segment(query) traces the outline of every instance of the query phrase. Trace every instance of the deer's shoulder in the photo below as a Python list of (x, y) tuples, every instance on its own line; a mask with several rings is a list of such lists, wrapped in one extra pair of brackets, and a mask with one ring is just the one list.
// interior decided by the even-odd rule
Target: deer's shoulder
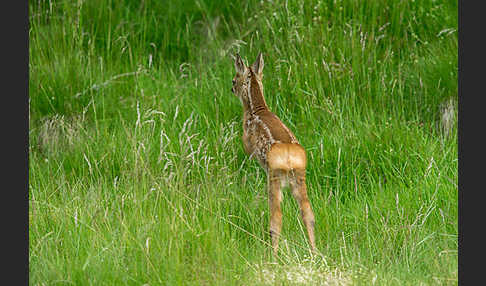
[(257, 114), (256, 115), (260, 121), (264, 124), (266, 129), (268, 129), (272, 136), (274, 140), (284, 143), (298, 143), (295, 136), (292, 132), (281, 120), (278, 116), (269, 110), (265, 110)]

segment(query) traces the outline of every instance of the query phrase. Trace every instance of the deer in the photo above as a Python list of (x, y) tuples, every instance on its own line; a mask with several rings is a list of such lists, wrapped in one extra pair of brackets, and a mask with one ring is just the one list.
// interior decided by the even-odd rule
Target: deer
[(266, 172), (267, 178), (268, 197), (270, 217), (269, 230), (274, 256), (275, 258), (278, 252), (279, 238), (282, 225), (282, 213), (281, 209), (282, 193), (282, 188), (290, 186), (291, 191), (299, 206), (301, 217), (306, 229), (312, 253), (316, 252), (314, 231), (315, 219), (307, 193), (306, 180), (306, 170), (307, 162), (306, 151), (289, 128), (282, 122), (278, 116), (271, 112), (264, 98), (262, 80), (264, 63), (261, 51), (252, 65), (247, 68), (238, 52), (235, 58), (235, 65), (236, 73), (232, 80), (232, 93), (238, 97), (243, 107), (243, 131), (242, 140), (245, 153), (252, 159), (256, 159)]

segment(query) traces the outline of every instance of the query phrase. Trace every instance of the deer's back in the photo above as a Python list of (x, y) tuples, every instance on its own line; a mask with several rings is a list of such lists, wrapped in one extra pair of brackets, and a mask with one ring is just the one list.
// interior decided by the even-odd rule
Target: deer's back
[(250, 126), (253, 122), (253, 126), (255, 133), (262, 133), (268, 140), (270, 144), (277, 143), (298, 143), (298, 142), (294, 135), (286, 125), (273, 113), (270, 111), (266, 110), (253, 115), (253, 120), (250, 119)]
[(265, 110), (247, 117), (245, 123), (243, 140), (247, 151), (255, 156), (265, 168), (268, 164), (267, 155), (273, 145), (282, 144), (300, 145), (294, 135), (290, 130), (276, 115), (269, 111)]

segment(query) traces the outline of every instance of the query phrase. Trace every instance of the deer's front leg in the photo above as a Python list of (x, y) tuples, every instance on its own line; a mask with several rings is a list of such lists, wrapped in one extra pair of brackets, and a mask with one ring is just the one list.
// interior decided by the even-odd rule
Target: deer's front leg
[(243, 145), (246, 154), (250, 155), (254, 152), (253, 151), (251, 147), (250, 140), (248, 135), (245, 131), (242, 137)]

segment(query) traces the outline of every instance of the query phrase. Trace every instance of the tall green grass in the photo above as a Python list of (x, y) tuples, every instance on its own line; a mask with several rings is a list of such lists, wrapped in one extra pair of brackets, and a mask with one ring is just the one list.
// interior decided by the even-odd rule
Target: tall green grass
[[(457, 1), (193, 1), (40, 1), (29, 1), (29, 86), (30, 110), (29, 153), (29, 276), (31, 285), (291, 285), (298, 284), (335, 285), (457, 285), (457, 277), (457, 67)], [(268, 106), (291, 128), (307, 151), (309, 163), (307, 171), (308, 192), (316, 218), (317, 256), (310, 256), (297, 205), (287, 189), (284, 193), (280, 257), (273, 264), (269, 246), (266, 177), (260, 166), (245, 155), (241, 143), (241, 105), (230, 91), (234, 69), (232, 56), (238, 51), (250, 64), (261, 50), (264, 55), (264, 90)], [(452, 132), (443, 132), (444, 102), (452, 107)]]

